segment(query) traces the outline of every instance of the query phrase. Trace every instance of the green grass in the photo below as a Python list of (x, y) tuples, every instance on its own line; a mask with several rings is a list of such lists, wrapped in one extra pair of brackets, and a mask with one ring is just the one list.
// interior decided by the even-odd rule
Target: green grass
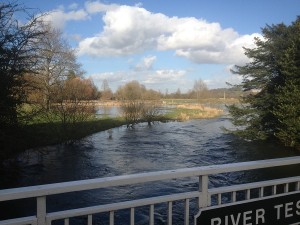
[(165, 99), (162, 101), (166, 102), (167, 105), (173, 105), (188, 104), (195, 104), (199, 103), (197, 101), (197, 99)]
[(162, 116), (167, 120), (174, 120), (183, 121), (193, 119), (199, 119), (214, 118), (219, 116), (223, 113), (217, 111), (207, 112), (205, 110), (195, 109), (178, 108), (174, 108), (174, 109), (169, 110), (169, 112)]

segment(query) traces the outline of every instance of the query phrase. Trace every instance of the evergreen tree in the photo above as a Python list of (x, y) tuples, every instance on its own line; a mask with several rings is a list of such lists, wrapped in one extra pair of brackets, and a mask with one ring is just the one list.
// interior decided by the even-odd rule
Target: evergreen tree
[(232, 105), (228, 107), (231, 115), (233, 124), (237, 126), (237, 130), (232, 132), (249, 140), (275, 138), (287, 146), (294, 147), (299, 147), (300, 143), (300, 17), (298, 17), (295, 22), (288, 26), (281, 24), (267, 26), (262, 29), (263, 39), (255, 39), (256, 47), (252, 49), (245, 49), (245, 53), (250, 60), (250, 62), (244, 66), (235, 66), (233, 73), (243, 76), (243, 80), (240, 85), (244, 92), (250, 93), (241, 98), (241, 105)]

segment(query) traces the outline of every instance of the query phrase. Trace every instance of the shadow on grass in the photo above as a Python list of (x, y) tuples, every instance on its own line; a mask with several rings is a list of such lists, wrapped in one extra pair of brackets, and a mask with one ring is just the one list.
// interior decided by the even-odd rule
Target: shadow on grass
[[(63, 124), (59, 122), (39, 123), (30, 124), (18, 127), (7, 129), (4, 131), (0, 131), (0, 162), (8, 158), (12, 158), (18, 154), (28, 149), (33, 148), (41, 147), (58, 144), (66, 143), (70, 143), (74, 142), (94, 133), (107, 130), (111, 128), (119, 127), (127, 124), (124, 118), (118, 117), (120, 118), (104, 118), (92, 120), (87, 121), (67, 124)], [(157, 117), (152, 121), (140, 120), (139, 122), (147, 122), (150, 124), (156, 121), (163, 122), (163, 123), (176, 120), (174, 115), (170, 114), (168, 115), (161, 115)]]
[(38, 147), (63, 143), (69, 143), (80, 139), (97, 132), (107, 130), (111, 128), (122, 126), (127, 123), (121, 118), (103, 118), (105, 119), (100, 119), (88, 121), (69, 124), (62, 124), (58, 122), (43, 123), (39, 123), (35, 124), (25, 125), (21, 127), (12, 128), (3, 132), (0, 131), (0, 160), (11, 157), (27, 149)]

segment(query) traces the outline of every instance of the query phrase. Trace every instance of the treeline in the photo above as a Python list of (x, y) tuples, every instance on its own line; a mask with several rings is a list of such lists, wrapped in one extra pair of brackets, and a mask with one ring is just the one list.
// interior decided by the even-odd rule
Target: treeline
[(122, 86), (121, 85), (114, 94), (109, 87), (108, 81), (105, 79), (101, 85), (101, 89), (98, 94), (100, 100), (121, 100), (137, 98), (137, 95), (141, 99), (147, 100), (170, 99), (196, 99), (221, 98), (238, 98), (244, 94), (250, 94), (248, 93), (243, 93), (241, 89), (236, 87), (213, 89), (208, 89), (207, 85), (200, 79), (196, 80), (192, 89), (185, 93), (181, 92), (180, 88), (177, 89), (177, 91), (170, 93), (166, 90), (165, 93), (151, 89), (148, 89), (137, 81), (131, 81)]
[(210, 98), (238, 98), (242, 94), (240, 90), (236, 88), (226, 89), (217, 89), (209, 90), (204, 82), (200, 80), (195, 81), (193, 89), (187, 93), (180, 93), (180, 91), (173, 93), (169, 94), (167, 93), (163, 94), (160, 92), (150, 89), (148, 89), (137, 81), (132, 81), (120, 86), (114, 94), (109, 87), (108, 82), (104, 79), (102, 86), (102, 92), (100, 93), (101, 99), (113, 99), (117, 100), (121, 102), (121, 110), (124, 118), (129, 126), (133, 127), (137, 123), (143, 121), (148, 122), (149, 125), (156, 120), (161, 119), (159, 114), (161, 105), (161, 99), (191, 99), (206, 100)]
[[(29, 122), (38, 117), (38, 118), (50, 121), (58, 120), (65, 123), (80, 121), (86, 118), (91, 110), (87, 105), (86, 101), (98, 98), (98, 90), (91, 80), (83, 78), (83, 72), (80, 65), (77, 61), (74, 49), (70, 47), (60, 31), (55, 29), (48, 23), (43, 20), (43, 15), (37, 16), (33, 15), (23, 6), (16, 2), (0, 3), (0, 110), (0, 129), (3, 130)], [(16, 18), (16, 14), (25, 16), (30, 19), (21, 24)]]
[(219, 88), (217, 89), (208, 89), (204, 91), (201, 91), (200, 93), (192, 89), (193, 90), (190, 90), (186, 93), (181, 93), (180, 89), (173, 93), (167, 94), (163, 94), (162, 97), (168, 99), (199, 99), (219, 98), (217, 99), (226, 98), (238, 98), (243, 94), (241, 90), (237, 90), (236, 88)]

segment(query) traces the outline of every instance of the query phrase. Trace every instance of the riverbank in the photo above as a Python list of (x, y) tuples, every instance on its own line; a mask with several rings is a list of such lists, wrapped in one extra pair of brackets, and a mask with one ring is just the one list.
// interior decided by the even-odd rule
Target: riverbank
[(75, 141), (97, 132), (104, 131), (112, 128), (119, 127), (126, 124), (125, 120), (119, 117), (117, 118), (110, 118), (92, 119), (88, 121), (62, 125), (60, 122), (38, 123), (31, 124), (8, 130), (4, 133), (0, 135), (1, 150), (0, 153), (0, 160), (11, 157), (27, 149), (46, 146), (51, 145), (63, 143), (71, 143)]
[[(107, 130), (113, 128), (122, 126), (127, 124), (124, 118), (120, 117), (108, 117), (104, 118), (94, 118), (87, 121), (69, 124), (62, 124), (58, 121), (54, 122), (39, 122), (35, 121), (34, 123), (24, 125), (7, 131), (0, 135), (0, 143), (1, 147), (0, 156), (0, 160), (11, 157), (28, 149), (64, 143), (72, 143), (94, 133)], [(215, 118), (223, 114), (221, 110), (215, 108), (205, 107), (199, 104), (188, 104), (179, 104), (168, 110), (165, 114), (157, 116), (154, 121), (166, 122), (169, 121), (184, 121), (194, 119), (200, 119)], [(115, 102), (107, 103), (104, 106), (115, 106), (119, 104)]]

